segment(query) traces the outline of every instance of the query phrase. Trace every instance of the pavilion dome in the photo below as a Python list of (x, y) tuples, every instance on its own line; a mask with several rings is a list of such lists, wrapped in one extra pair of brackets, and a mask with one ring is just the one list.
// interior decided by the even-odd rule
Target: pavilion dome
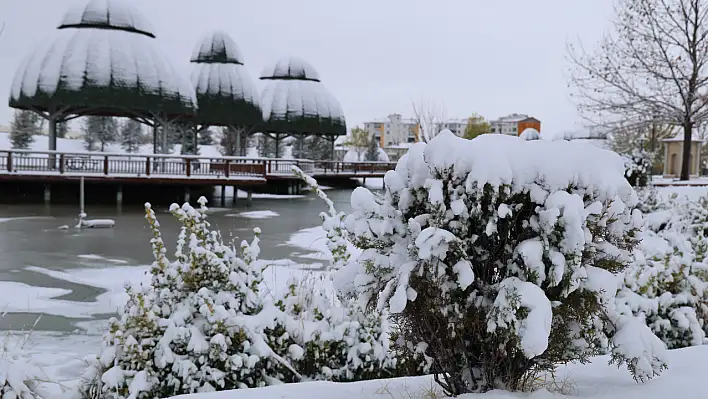
[(319, 74), (309, 63), (297, 57), (289, 57), (280, 60), (262, 71), (260, 79), (265, 81), (266, 85), (262, 92), (260, 103), (268, 132), (324, 135), (337, 136), (346, 134), (346, 125), (343, 111), (338, 101), (329, 91), (320, 80)]
[(244, 59), (237, 45), (229, 35), (219, 30), (205, 37), (195, 48), (191, 60), (194, 65), (192, 73), (192, 83), (196, 91), (198, 106), (198, 119), (200, 123), (211, 125), (260, 125), (262, 121), (262, 115), (257, 88), (244, 66)]
[(75, 6), (66, 12), (58, 29), (74, 27), (88, 27), (123, 30), (131, 32), (143, 34), (154, 38), (153, 28), (149, 21), (133, 7), (120, 0), (92, 0), (84, 5)]
[(85, 6), (71, 9), (67, 12), (52, 39), (42, 43), (23, 60), (14, 77), (10, 98), (10, 107), (50, 112), (125, 116), (150, 116), (159, 114), (169, 117), (192, 116), (196, 111), (196, 96), (189, 80), (175, 69), (171, 60), (164, 56), (158, 46), (149, 23), (137, 10), (121, 0), (90, 0)]

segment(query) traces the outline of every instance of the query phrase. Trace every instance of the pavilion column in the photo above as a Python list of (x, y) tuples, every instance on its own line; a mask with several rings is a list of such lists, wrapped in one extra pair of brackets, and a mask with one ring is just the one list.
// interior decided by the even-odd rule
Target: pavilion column
[(235, 136), (236, 142), (235, 155), (240, 155), (242, 151), (242, 135), (241, 137), (242, 132), (241, 129), (235, 129), (236, 138)]
[(275, 158), (280, 158), (280, 135), (279, 133), (275, 133), (274, 138), (275, 136)]
[(298, 144), (299, 148), (299, 154), (298, 158), (304, 158), (303, 155), (303, 151), (305, 135), (302, 132), (300, 135), (300, 139)]
[(158, 154), (157, 149), (158, 129), (158, 124), (156, 120), (155, 120), (152, 127), (153, 129), (153, 154)]
[[(57, 141), (56, 130), (58, 117), (54, 114), (50, 114), (48, 118), (48, 146), (49, 151), (57, 151)], [(57, 168), (56, 162), (56, 158), (55, 154), (50, 154), (48, 158), (49, 169), (52, 170)]]

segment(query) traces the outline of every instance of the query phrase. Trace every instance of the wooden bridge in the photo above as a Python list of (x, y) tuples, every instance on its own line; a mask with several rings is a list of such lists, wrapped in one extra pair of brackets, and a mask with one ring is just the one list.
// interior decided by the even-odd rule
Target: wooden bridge
[(301, 183), (291, 168), (295, 166), (317, 179), (324, 179), (330, 182), (340, 180), (345, 181), (354, 178), (364, 178), (383, 177), (385, 173), (395, 167), (395, 163), (383, 162), (351, 162), (320, 160), (231, 157), (214, 157), (182, 155), (141, 154), (13, 150), (0, 150), (0, 183), (42, 183), (47, 186), (64, 182), (76, 182), (82, 177), (89, 183), (109, 183), (121, 185), (147, 185), (178, 186), (184, 188), (231, 186), (251, 190), (291, 193), (300, 189)]

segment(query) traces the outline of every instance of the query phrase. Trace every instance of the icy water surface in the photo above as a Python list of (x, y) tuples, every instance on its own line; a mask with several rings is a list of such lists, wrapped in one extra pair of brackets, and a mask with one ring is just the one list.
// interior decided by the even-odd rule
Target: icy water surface
[[(0, 312), (8, 312), (0, 320), (0, 329), (16, 330), (31, 327), (41, 313), (41, 318), (34, 328), (40, 330), (67, 332), (74, 331), (83, 323), (104, 320), (114, 313), (118, 303), (125, 300), (123, 286), (126, 281), (147, 281), (146, 270), (152, 259), (150, 244), (151, 233), (144, 218), (144, 210), (139, 207), (88, 207), (86, 211), (90, 218), (115, 219), (115, 228), (74, 230), (78, 209), (66, 206), (2, 205), (0, 211)], [(247, 208), (243, 198), (234, 206), (210, 209), (210, 220), (213, 227), (220, 229), (226, 240), (239, 241), (252, 238), (253, 227), (261, 227), (261, 257), (296, 267), (306, 264), (312, 268), (318, 268), (320, 260), (312, 254), (315, 246), (322, 246), (322, 241), (311, 228), (319, 224), (319, 213), (325, 210), (324, 203), (312, 194), (298, 199), (266, 199), (254, 198), (252, 206)], [(179, 224), (164, 207), (156, 210), (169, 253), (173, 251)], [(333, 190), (327, 192), (341, 211), (349, 211), (349, 190)], [(67, 224), (70, 229), (58, 229)]]

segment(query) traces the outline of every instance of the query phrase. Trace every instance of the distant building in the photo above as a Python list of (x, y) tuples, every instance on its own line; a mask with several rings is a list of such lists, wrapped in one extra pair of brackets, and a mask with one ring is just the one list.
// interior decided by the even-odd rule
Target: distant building
[(438, 131), (446, 129), (450, 130), (454, 134), (459, 137), (464, 136), (468, 121), (467, 117), (462, 119), (454, 119), (448, 120), (440, 124)]
[(536, 129), (540, 134), (541, 130), (541, 122), (537, 119), (525, 114), (512, 114), (490, 121), (491, 133), (495, 133), (519, 136), (525, 129), (530, 128)]
[(364, 130), (371, 136), (376, 138), (382, 148), (409, 143), (414, 143), (420, 141), (420, 127), (418, 123), (411, 119), (405, 119), (399, 114), (394, 113), (385, 118), (364, 123)]

